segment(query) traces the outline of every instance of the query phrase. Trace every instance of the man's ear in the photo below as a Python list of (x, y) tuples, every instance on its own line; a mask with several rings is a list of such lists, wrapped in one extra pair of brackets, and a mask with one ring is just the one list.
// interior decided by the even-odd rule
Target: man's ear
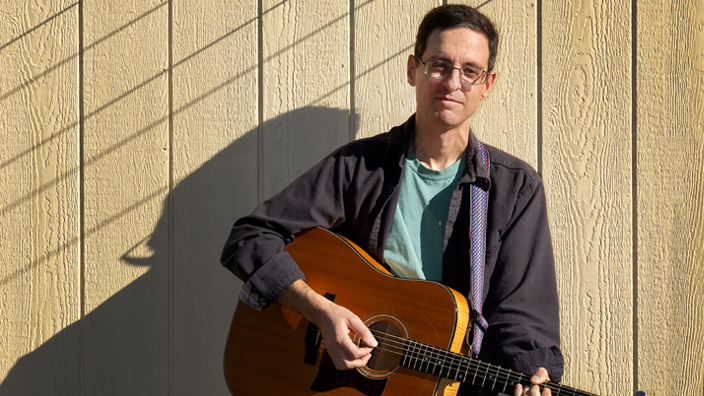
[(410, 85), (414, 87), (415, 87), (415, 75), (417, 63), (415, 56), (411, 55), (409, 55), (407, 62), (407, 80), (409, 84)]
[(490, 72), (486, 82), (484, 85), (484, 91), (483, 91), (481, 96), (481, 100), (484, 100), (488, 95), (497, 77), (497, 72), (495, 71), (491, 71), (493, 72)]

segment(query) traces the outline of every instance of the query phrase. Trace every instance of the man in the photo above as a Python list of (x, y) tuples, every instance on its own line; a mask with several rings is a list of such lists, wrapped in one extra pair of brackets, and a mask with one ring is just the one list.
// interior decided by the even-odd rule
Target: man
[[(490, 20), (474, 9), (463, 5), (449, 5), (430, 10), (419, 27), (414, 54), (407, 60), (407, 80), (415, 89), (417, 111), (406, 123), (386, 133), (351, 143), (339, 149), (253, 212), (235, 224), (223, 251), (222, 263), (245, 281), (240, 299), (253, 308), (262, 309), (275, 300), (300, 313), (319, 327), (329, 354), (338, 369), (353, 369), (366, 365), (377, 342), (358, 316), (346, 308), (333, 303), (308, 287), (300, 270), (284, 249), (299, 231), (318, 226), (330, 229), (351, 239), (397, 275), (438, 280), (466, 295), (470, 292), (469, 222), (471, 184), (489, 190), (483, 314), (488, 323), (479, 358), (516, 371), (534, 372), (532, 388), (517, 386), (513, 395), (539, 395), (538, 385), (549, 378), (559, 381), (564, 363), (559, 347), (559, 318), (553, 256), (542, 183), (536, 172), (522, 161), (487, 145), (490, 167), (483, 166), (480, 144), (470, 130), (471, 119), (480, 101), (486, 98), (498, 74), (493, 71), (499, 38)], [(350, 340), (349, 333), (358, 333), (367, 346), (358, 347)], [(459, 394), (478, 394), (478, 390), (463, 386)]]

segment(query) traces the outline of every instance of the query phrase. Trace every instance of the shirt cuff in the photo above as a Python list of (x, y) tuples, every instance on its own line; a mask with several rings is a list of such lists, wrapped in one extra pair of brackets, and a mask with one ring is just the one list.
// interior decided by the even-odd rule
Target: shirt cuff
[(520, 371), (528, 374), (532, 374), (540, 367), (544, 367), (548, 372), (550, 380), (554, 382), (560, 382), (562, 378), (564, 370), (564, 359), (562, 353), (558, 347), (553, 346), (540, 348), (523, 353), (513, 359), (514, 367)]
[(279, 297), (281, 293), (295, 281), (299, 279), (304, 280), (305, 276), (288, 252), (284, 251), (272, 257), (261, 267), (256, 271), (244, 285), (240, 294), (240, 300), (250, 307), (257, 310), (262, 310), (268, 306)]

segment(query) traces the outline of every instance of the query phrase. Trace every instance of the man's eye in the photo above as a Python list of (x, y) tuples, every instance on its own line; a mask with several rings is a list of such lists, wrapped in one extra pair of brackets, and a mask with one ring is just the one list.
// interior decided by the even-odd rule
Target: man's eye
[(468, 68), (464, 68), (463, 70), (463, 74), (468, 77), (476, 77), (480, 75), (481, 73), (478, 69)]
[(447, 66), (444, 62), (436, 61), (431, 64), (431, 65), (434, 69), (441, 70), (443, 70), (447, 68)]

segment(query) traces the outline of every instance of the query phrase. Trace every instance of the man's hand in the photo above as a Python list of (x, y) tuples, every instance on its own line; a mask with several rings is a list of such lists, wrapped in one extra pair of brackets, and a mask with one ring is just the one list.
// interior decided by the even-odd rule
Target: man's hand
[(343, 307), (330, 302), (324, 310), (318, 312), (317, 316), (313, 320), (320, 330), (327, 349), (337, 369), (342, 370), (364, 367), (371, 358), (372, 347), (359, 347), (353, 343), (350, 337), (350, 333), (355, 333), (360, 336), (365, 345), (376, 346), (377, 343), (370, 331), (364, 324), (359, 317), (347, 309)]
[[(308, 320), (317, 325), (322, 335), (326, 348), (332, 359), (337, 369), (342, 370), (364, 367), (371, 358), (371, 352), (378, 344), (372, 334), (359, 317), (347, 309), (334, 303), (312, 290), (305, 282), (298, 280), (283, 292), (277, 301), (283, 305), (304, 315)], [(366, 347), (357, 347), (350, 337), (350, 333), (357, 333)]]
[(519, 384), (515, 388), (514, 392), (514, 396), (551, 396), (551, 391), (546, 387), (541, 394), (538, 385), (543, 383), (549, 380), (549, 378), (547, 370), (541, 367), (534, 373), (531, 379), (531, 386), (524, 386)]

